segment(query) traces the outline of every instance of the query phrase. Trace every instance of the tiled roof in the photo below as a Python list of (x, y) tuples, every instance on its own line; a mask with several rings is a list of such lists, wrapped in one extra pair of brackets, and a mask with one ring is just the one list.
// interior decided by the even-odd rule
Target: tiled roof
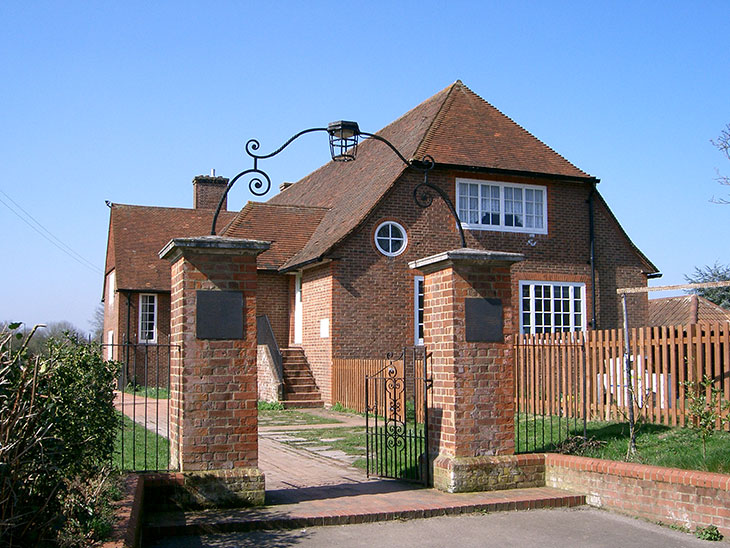
[[(471, 166), (480, 168), (555, 175), (579, 180), (594, 181), (592, 177), (576, 167), (471, 91), (461, 82), (457, 81), (408, 112), (377, 133), (389, 141), (408, 159), (418, 159), (429, 153), (439, 166)], [(307, 243), (281, 267), (285, 270), (317, 259), (350, 234), (369, 214), (406, 168), (399, 158), (383, 144), (373, 139), (364, 139), (358, 147), (356, 162), (328, 163), (269, 200), (268, 204), (325, 207), (329, 209)]]
[(587, 178), (591, 176), (575, 166), (472, 91), (459, 81), (449, 87), (442, 105), (415, 153), (417, 159), (427, 154), (432, 156), (437, 163), (513, 171), (549, 174), (577, 178)]
[(280, 267), (307, 243), (328, 209), (319, 207), (293, 206), (256, 202), (249, 202), (235, 219), (223, 230), (221, 234), (229, 237), (257, 239), (271, 242), (271, 248), (258, 256), (257, 263), (259, 269), (275, 270)]
[[(730, 311), (726, 310), (706, 299), (695, 295), (649, 299), (649, 326), (669, 326), (702, 323), (725, 322), (730, 321)], [(693, 308), (692, 300), (696, 300), (696, 308)], [(694, 316), (696, 309), (696, 319)]]
[[(159, 258), (158, 253), (167, 242), (175, 237), (187, 237), (209, 235), (214, 210), (153, 207), (118, 204), (112, 204), (107, 255), (106, 273), (115, 268), (117, 289), (125, 290), (170, 291), (170, 263)], [(234, 220), (236, 212), (222, 211), (219, 218), (219, 227)]]

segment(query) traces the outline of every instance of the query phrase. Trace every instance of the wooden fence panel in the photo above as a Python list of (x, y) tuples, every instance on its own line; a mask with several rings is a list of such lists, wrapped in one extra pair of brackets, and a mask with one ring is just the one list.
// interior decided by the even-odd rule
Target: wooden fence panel
[[(626, 420), (628, 413), (628, 380), (625, 374), (626, 351), (623, 330), (602, 330), (575, 334), (563, 333), (518, 336), (515, 353), (515, 405), (518, 412), (550, 415), (569, 418), (582, 418), (585, 409), (589, 420)], [(653, 328), (633, 328), (629, 336), (630, 362), (637, 415), (652, 423), (683, 426), (689, 423), (686, 406), (686, 382), (701, 381), (705, 375), (711, 378), (726, 400), (730, 400), (730, 322)]]

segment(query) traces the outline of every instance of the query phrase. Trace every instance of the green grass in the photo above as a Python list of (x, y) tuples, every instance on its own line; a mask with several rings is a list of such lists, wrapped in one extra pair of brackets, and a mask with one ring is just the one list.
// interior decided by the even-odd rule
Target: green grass
[[(297, 447), (314, 445), (339, 450), (348, 455), (358, 457), (353, 463), (353, 466), (364, 469), (367, 467), (366, 452), (366, 433), (364, 427), (334, 427), (303, 430), (295, 430), (289, 433), (297, 440), (283, 440), (284, 443)], [(417, 460), (420, 454), (420, 449), (415, 447), (413, 443), (401, 448), (385, 448), (384, 427), (379, 427), (373, 436), (378, 442), (381, 449), (377, 454), (371, 454), (371, 471), (392, 477), (397, 476), (403, 478), (418, 479), (418, 468), (409, 464)], [(420, 423), (417, 427), (418, 434), (422, 434), (424, 426)], [(413, 428), (409, 427), (409, 432), (413, 432)], [(379, 463), (378, 458), (382, 459)]]
[(325, 417), (292, 409), (262, 409), (259, 406), (258, 417), (259, 426), (263, 427), (268, 426), (292, 426), (325, 424), (340, 423), (341, 421), (333, 418)]
[(130, 394), (134, 394), (141, 397), (146, 397), (156, 399), (169, 399), (169, 389), (164, 387), (159, 387), (129, 384), (124, 390), (125, 393)]
[(322, 428), (302, 430), (293, 430), (290, 435), (305, 441), (284, 441), (282, 442), (293, 446), (312, 445), (326, 446), (336, 450), (340, 450), (348, 455), (361, 457), (353, 463), (354, 466), (365, 469), (366, 465), (365, 452), (366, 443), (364, 427), (334, 427), (330, 428)]
[[(730, 432), (715, 432), (707, 441), (707, 462), (702, 459), (702, 442), (697, 432), (689, 428), (671, 427), (646, 423), (637, 425), (637, 453), (633, 461), (641, 463), (668, 467), (726, 473), (730, 473)], [(516, 421), (516, 426), (519, 430), (519, 441), (518, 452), (531, 452), (556, 451), (560, 449), (560, 442), (568, 436), (583, 436), (582, 422), (566, 424), (565, 418), (559, 421), (557, 417), (537, 417), (522, 415)], [(587, 423), (587, 437), (601, 442), (576, 453), (584, 456), (612, 460), (625, 460), (629, 439), (629, 428), (627, 423), (619, 423), (595, 421)], [(553, 436), (550, 440), (550, 426), (552, 422)], [(529, 448), (526, 435), (529, 429)], [(542, 438), (543, 426), (546, 437)]]
[[(118, 430), (114, 450), (113, 463), (118, 469), (139, 471), (150, 470), (163, 470), (168, 468), (169, 443), (166, 438), (146, 429), (142, 425), (135, 423), (127, 417), (123, 415), (124, 433), (123, 437), (120, 429)], [(122, 438), (124, 443), (122, 452)], [(122, 417), (121, 413), (117, 414)]]

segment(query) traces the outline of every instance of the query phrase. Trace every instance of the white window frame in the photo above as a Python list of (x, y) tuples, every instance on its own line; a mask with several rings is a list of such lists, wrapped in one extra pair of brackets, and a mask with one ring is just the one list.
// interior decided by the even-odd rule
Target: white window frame
[[(425, 289), (424, 282), (424, 276), (414, 276), (414, 341), (415, 345), (424, 345), (424, 338), (419, 336), (421, 331), (420, 327), (424, 325), (423, 319), (425, 318), (424, 313), (424, 308), (419, 307), (419, 296), (424, 295), (424, 306), (425, 304), (425, 297), (424, 293), (419, 293), (419, 284), (422, 289)], [(421, 313), (420, 318), (419, 317), (419, 312)]]
[(114, 303), (115, 297), (115, 270), (111, 270), (107, 275), (107, 301), (109, 310), (113, 310)]
[(113, 348), (114, 340), (114, 330), (107, 330), (106, 349), (106, 360), (112, 360), (114, 355)]
[(303, 336), (303, 314), (302, 291), (302, 273), (298, 271), (295, 275), (295, 289), (294, 312), (294, 344), (298, 345), (302, 344)]
[[(570, 292), (569, 299), (569, 316), (568, 329), (560, 329), (561, 332), (585, 331), (587, 327), (586, 316), (586, 288), (585, 283), (575, 282), (563, 282), (532, 280), (520, 280), (519, 285), (519, 319), (520, 333), (525, 333), (524, 314), (530, 314), (529, 334), (548, 332), (552, 333), (556, 332), (555, 317), (555, 287), (568, 287)], [(535, 319), (536, 312), (535, 286), (551, 286), (550, 308), (551, 322), (550, 328), (537, 331), (537, 323)], [(529, 298), (531, 303), (530, 310), (526, 312), (524, 308), (523, 287), (530, 286), (530, 294)], [(575, 288), (581, 288), (580, 309), (575, 310)], [(580, 324), (575, 323), (576, 314), (580, 314)], [(565, 310), (559, 313), (566, 314)], [(544, 310), (539, 313), (545, 314)]]
[[(455, 205), (457, 213), (462, 222), (462, 227), (466, 229), (477, 230), (526, 233), (531, 234), (548, 234), (547, 187), (540, 185), (531, 185), (501, 182), (477, 179), (456, 178), (456, 200)], [(485, 189), (493, 187), (499, 187), (499, 224), (493, 224), (471, 223), (461, 218), (460, 210), (461, 184), (479, 185), (478, 210), (479, 219), (483, 219), (482, 199), (492, 199), (484, 196)], [(542, 209), (541, 214), (543, 221), (543, 227), (519, 227), (505, 225), (505, 218), (506, 210), (505, 203), (505, 189), (520, 189), (522, 194), (522, 208), (523, 224), (528, 224), (523, 220), (526, 216), (527, 203), (525, 190), (542, 191)]]
[[(408, 243), (408, 237), (405, 228), (399, 223), (395, 221), (384, 221), (377, 226), (373, 236), (375, 245), (379, 252), (388, 257), (395, 257), (403, 253), (407, 247)], [(396, 252), (388, 251), (382, 248), (378, 240), (378, 232), (385, 226), (395, 226), (400, 230), (403, 236), (403, 244)]]
[[(157, 326), (158, 322), (158, 301), (157, 294), (149, 293), (141, 293), (139, 297), (138, 326), (138, 339), (141, 344), (157, 344), (158, 332)], [(149, 320), (143, 320), (143, 314), (145, 313), (143, 301), (151, 296), (153, 305), (152, 316), (152, 338), (143, 338), (143, 334), (150, 331), (147, 329), (143, 329), (143, 321), (149, 322)]]

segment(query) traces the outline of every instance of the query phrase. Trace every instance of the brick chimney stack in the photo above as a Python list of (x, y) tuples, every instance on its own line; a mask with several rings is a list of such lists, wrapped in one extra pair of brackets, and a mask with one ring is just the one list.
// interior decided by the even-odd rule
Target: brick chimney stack
[[(194, 193), (193, 206), (194, 209), (216, 209), (221, 198), (227, 186), (229, 179), (224, 177), (215, 176), (215, 170), (211, 170), (211, 175), (197, 175), (193, 180)], [(222, 210), (227, 210), (227, 196), (222, 205)]]

